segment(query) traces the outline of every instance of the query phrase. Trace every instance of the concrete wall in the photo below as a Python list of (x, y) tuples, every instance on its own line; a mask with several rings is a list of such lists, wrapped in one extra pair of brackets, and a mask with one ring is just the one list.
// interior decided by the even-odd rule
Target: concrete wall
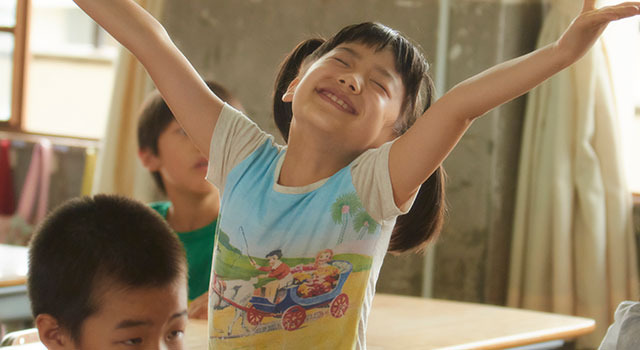
[[(436, 249), (433, 297), (501, 304), (505, 302), (515, 192), (525, 100), (521, 98), (497, 109), (475, 122), (445, 163), (450, 179), (447, 190), (450, 206), (449, 222)], [(448, 87), (491, 66), (530, 51), (534, 49), (542, 17), (542, 6), (536, 1), (451, 1), (447, 71), (447, 83)]]
[[(166, 0), (163, 22), (175, 42), (204, 77), (215, 79), (230, 88), (244, 104), (248, 113), (263, 128), (273, 133), (275, 129), (271, 120), (270, 103), (273, 81), (281, 58), (300, 41), (312, 34), (329, 35), (347, 24), (365, 21), (379, 21), (401, 31), (421, 45), (427, 56), (436, 69), (445, 62), (436, 62), (440, 4), (438, 0), (238, 0), (234, 1), (202, 0)], [(508, 262), (513, 201), (522, 122), (523, 101), (519, 100), (497, 110), (475, 123), (445, 164), (449, 174), (448, 195), (451, 208), (447, 225), (440, 241), (436, 246), (433, 295), (442, 298), (499, 303), (503, 302)], [(539, 1), (492, 0), (450, 0), (448, 32), (450, 38), (445, 55), (447, 70), (443, 86), (447, 88), (480, 71), (504, 60), (529, 51), (533, 48), (542, 13)], [(424, 257), (415, 255), (387, 258), (378, 285), (378, 291), (414, 295), (426, 294), (423, 289)]]

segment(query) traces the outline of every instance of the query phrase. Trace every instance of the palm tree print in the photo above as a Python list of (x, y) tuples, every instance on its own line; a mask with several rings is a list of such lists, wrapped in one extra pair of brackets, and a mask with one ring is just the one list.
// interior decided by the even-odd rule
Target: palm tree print
[(355, 216), (353, 226), (355, 231), (360, 233), (359, 234), (357, 239), (361, 241), (365, 233), (372, 234), (377, 230), (378, 224), (365, 210), (361, 211)]
[(337, 244), (341, 244), (344, 239), (345, 232), (349, 222), (349, 218), (353, 216), (362, 209), (362, 205), (356, 193), (355, 192), (351, 192), (338, 197), (331, 208), (331, 213), (334, 223), (342, 225), (340, 234)]

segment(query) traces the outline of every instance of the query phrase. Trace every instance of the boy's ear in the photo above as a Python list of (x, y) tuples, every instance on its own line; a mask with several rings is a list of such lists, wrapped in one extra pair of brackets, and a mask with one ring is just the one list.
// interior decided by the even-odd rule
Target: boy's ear
[(159, 157), (153, 153), (150, 149), (138, 149), (138, 155), (143, 165), (147, 169), (152, 172), (160, 170), (161, 163)]
[(41, 314), (36, 317), (35, 322), (36, 328), (38, 329), (38, 333), (40, 340), (48, 350), (60, 350), (73, 349), (75, 345), (68, 331), (61, 326), (56, 318), (48, 314)]
[(285, 93), (283, 94), (282, 99), (283, 102), (292, 102), (294, 93), (300, 81), (300, 77), (296, 77), (296, 78), (292, 80), (287, 89)]

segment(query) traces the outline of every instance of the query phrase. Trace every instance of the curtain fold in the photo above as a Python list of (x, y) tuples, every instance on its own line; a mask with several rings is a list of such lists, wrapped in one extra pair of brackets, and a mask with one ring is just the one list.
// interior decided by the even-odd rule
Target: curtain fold
[[(621, 156), (620, 133), (613, 87), (603, 44), (599, 41), (584, 58), (530, 92), (528, 99), (523, 133), (513, 233), (508, 295), (508, 306), (589, 317), (597, 320), (596, 332), (578, 340), (578, 348), (597, 348), (613, 318), (617, 305), (624, 299), (638, 299), (638, 278), (635, 243), (632, 230), (632, 204), (624, 173)], [(540, 35), (538, 47), (544, 46), (560, 37), (581, 8), (581, 1), (559, 0), (553, 2)]]
[[(160, 195), (155, 186), (151, 176), (138, 160), (137, 133), (137, 117), (145, 97), (153, 88), (153, 84), (144, 68), (131, 53), (122, 47), (118, 60), (112, 100), (105, 135), (102, 140), (101, 151), (99, 152), (92, 189), (92, 193), (113, 193), (133, 197), (142, 201), (147, 202), (158, 199)], [(156, 18), (160, 18), (165, 0), (138, 0), (137, 2)]]

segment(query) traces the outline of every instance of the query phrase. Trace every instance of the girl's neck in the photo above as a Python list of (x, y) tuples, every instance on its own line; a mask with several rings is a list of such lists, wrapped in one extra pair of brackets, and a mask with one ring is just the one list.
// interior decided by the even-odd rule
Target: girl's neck
[(292, 132), (289, 139), (287, 151), (283, 162), (278, 181), (278, 184), (291, 187), (296, 187), (305, 186), (326, 178), (330, 177), (349, 164), (359, 155), (347, 152), (343, 149), (336, 147), (338, 143), (334, 142), (329, 138), (318, 137), (315, 135), (295, 135)]
[(199, 194), (189, 193), (184, 191), (167, 188), (167, 194), (172, 204), (167, 213), (167, 221), (172, 228), (178, 232), (189, 232), (209, 225), (213, 220), (217, 219), (220, 207), (218, 188), (213, 187), (211, 192), (204, 194)]

